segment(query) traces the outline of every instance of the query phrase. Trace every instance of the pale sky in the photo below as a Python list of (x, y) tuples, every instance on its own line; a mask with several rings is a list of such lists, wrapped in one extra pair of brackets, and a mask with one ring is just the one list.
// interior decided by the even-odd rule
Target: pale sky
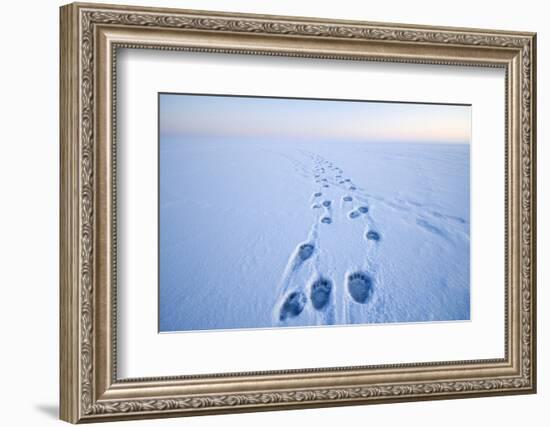
[(370, 142), (459, 143), (470, 143), (471, 107), (463, 105), (420, 104), (315, 100), (284, 98), (262, 98), (227, 96), (160, 94), (160, 137), (256, 138), (307, 140), (340, 140)]

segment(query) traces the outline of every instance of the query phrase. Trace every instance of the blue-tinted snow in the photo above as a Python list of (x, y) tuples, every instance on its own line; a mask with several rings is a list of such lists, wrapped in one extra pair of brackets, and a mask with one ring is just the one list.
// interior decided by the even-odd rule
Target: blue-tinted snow
[(335, 141), (313, 142), (280, 141), (192, 140), (162, 139), (160, 153), (160, 331), (167, 331), (402, 322), (465, 320), (470, 317), (470, 214), (469, 145), (449, 144), (377, 144)]

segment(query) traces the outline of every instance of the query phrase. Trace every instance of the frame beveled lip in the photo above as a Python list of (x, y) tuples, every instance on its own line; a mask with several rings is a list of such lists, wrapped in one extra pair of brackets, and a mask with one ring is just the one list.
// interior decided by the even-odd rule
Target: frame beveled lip
[[(535, 33), (531, 33), (274, 16), (76, 3), (61, 7), (61, 297), (61, 419), (76, 422), (289, 408), (475, 396), (503, 393), (531, 393), (536, 389), (535, 292), (535, 199)], [(121, 47), (144, 48), (399, 62), (503, 67), (506, 71), (506, 245), (506, 355), (504, 359), (287, 371), (164, 378), (116, 379), (116, 182), (115, 134), (116, 126), (116, 49)]]

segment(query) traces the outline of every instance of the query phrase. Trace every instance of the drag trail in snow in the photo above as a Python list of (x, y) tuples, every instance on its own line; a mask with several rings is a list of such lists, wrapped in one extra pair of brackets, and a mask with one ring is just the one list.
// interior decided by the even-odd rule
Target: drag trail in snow
[(446, 144), (380, 144), (333, 142), (310, 143), (274, 141), (270, 143), (208, 141), (197, 144), (173, 144), (161, 152), (160, 315), (160, 331), (336, 325), (401, 322), (468, 320), (470, 315), (470, 297), (469, 146)]

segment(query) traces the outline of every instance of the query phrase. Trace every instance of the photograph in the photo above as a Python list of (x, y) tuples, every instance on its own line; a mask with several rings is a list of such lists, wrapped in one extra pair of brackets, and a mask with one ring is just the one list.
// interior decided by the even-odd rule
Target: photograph
[(325, 99), (160, 92), (158, 96), (158, 194), (159, 332), (174, 332), (291, 327), (317, 327), (373, 324), (470, 321), (470, 201), (471, 105), (375, 100)]
[[(49, 105), (31, 118), (19, 84), (13, 84), (12, 110), (21, 110), (23, 119), (4, 140), (25, 142), (5, 145), (22, 153), (8, 156), (8, 183), (29, 183), (11, 213), (24, 219), (39, 211), (38, 219), (20, 228), (5, 220), (15, 237), (9, 254), (16, 252), (27, 234), (33, 238), (6, 289), (28, 291), (28, 286), (13, 286), (27, 271), (41, 273), (32, 280), (45, 295), (30, 298), (44, 309), (32, 317), (10, 297), (9, 319), (52, 319), (48, 350), (33, 375), (43, 384), (30, 425), (44, 425), (45, 416), (76, 424), (150, 419), (156, 426), (162, 418), (226, 415), (279, 426), (299, 412), (323, 419), (289, 424), (331, 425), (345, 419), (344, 406), (367, 405), (369, 421), (391, 425), (425, 412), (423, 401), (432, 401), (433, 419), (472, 423), (454, 412), (481, 419), (474, 406), (506, 423), (536, 424), (545, 405), (536, 395), (541, 343), (536, 334), (546, 310), (539, 310), (537, 247), (545, 233), (537, 230), (538, 179), (537, 117), (546, 116), (537, 97), (537, 69), (544, 65), (537, 28), (545, 29), (541, 12), (522, 19), (517, 7), (464, 7), (442, 12), (439, 7), (383, 7), (335, 5), (332, 10), (291, 2), (287, 5), (169, 2), (164, 6), (80, 3), (36, 6), (27, 40), (43, 34), (44, 50), (28, 44), (32, 64), (16, 42), (16, 73), (26, 78), (33, 99)], [(40, 61), (58, 70), (58, 83), (44, 82), (42, 95), (18, 62), (32, 71)], [(48, 168), (59, 197), (57, 209), (42, 209), (41, 197), (53, 202), (31, 162), (37, 161)], [(54, 236), (42, 256), (33, 257), (36, 233), (20, 233), (35, 225)], [(44, 151), (48, 126), (60, 136), (57, 149), (29, 156), (29, 141)], [(41, 285), (48, 267), (58, 274), (58, 293)], [(504, 399), (468, 404), (470, 398), (513, 395)], [(41, 225), (42, 211), (51, 213), (54, 226)], [(14, 406), (14, 416), (31, 413), (26, 405)], [(32, 323), (14, 333), (37, 329)], [(523, 411), (511, 402), (528, 402)], [(9, 388), (20, 390), (20, 377)], [(22, 353), (36, 354), (36, 344)], [(54, 72), (37, 73), (50, 80)], [(537, 11), (529, 2), (523, 9)]]

